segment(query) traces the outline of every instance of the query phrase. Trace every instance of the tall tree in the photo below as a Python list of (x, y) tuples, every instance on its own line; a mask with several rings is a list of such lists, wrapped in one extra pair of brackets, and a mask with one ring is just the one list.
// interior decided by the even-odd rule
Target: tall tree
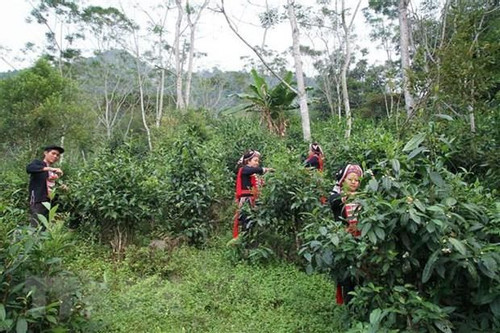
[(304, 141), (311, 141), (311, 135), (309, 113), (307, 101), (307, 96), (304, 79), (304, 75), (302, 65), (302, 60), (300, 50), (300, 32), (297, 21), (295, 9), (295, 0), (287, 0), (288, 8), (288, 17), (291, 25), (293, 45), (293, 53), (296, 75), (298, 91), (298, 95), (301, 118), (302, 123), (303, 137)]
[(320, 47), (324, 50), (321, 52), (310, 52), (309, 54), (314, 60), (314, 66), (318, 73), (317, 78), (319, 85), (319, 89), (326, 100), (332, 116), (337, 114), (340, 120), (342, 113), (342, 106), (340, 78), (340, 72), (342, 60), (342, 36), (341, 32), (338, 5), (338, 1), (335, 1), (332, 9), (329, 2), (322, 3), (319, 10), (315, 13), (311, 26), (318, 28), (308, 31), (312, 40), (316, 39), (320, 41)]
[[(407, 117), (409, 118), (413, 115), (415, 106), (414, 97), (411, 86), (411, 71), (412, 59), (411, 50), (415, 48), (411, 44), (411, 35), (412, 27), (408, 16), (409, 12), (410, 0), (369, 0), (369, 7), (377, 13), (380, 13), (390, 20), (394, 20), (397, 18), (399, 25), (399, 38), (398, 49), (400, 54), (402, 83), (401, 87), (405, 100), (405, 106)], [(383, 35), (384, 40), (387, 40), (387, 36)]]
[(174, 49), (175, 61), (176, 85), (176, 107), (179, 109), (185, 109), (186, 104), (184, 100), (183, 89), (183, 66), (184, 62), (183, 53), (181, 47), (181, 36), (183, 32), (182, 23), (185, 12), (184, 5), (182, 0), (175, 0), (177, 8), (177, 17), (175, 27), (175, 37), (173, 45)]
[(156, 86), (155, 120), (155, 127), (160, 128), (165, 102), (165, 92), (167, 73), (171, 71), (171, 65), (170, 60), (171, 54), (172, 46), (167, 42), (168, 30), (167, 28), (168, 16), (171, 10), (168, 2), (166, 2), (154, 7), (150, 11), (142, 9), (147, 17), (147, 25), (148, 36), (150, 39), (149, 43), (151, 48), (150, 55), (147, 60), (155, 66), (155, 72), (158, 76)]
[(78, 77), (82, 82), (82, 88), (86, 90), (98, 111), (99, 123), (105, 127), (107, 139), (111, 140), (114, 128), (118, 125), (119, 121), (132, 106), (129, 102), (134, 90), (134, 80), (130, 73), (131, 58), (128, 52), (115, 50), (123, 45), (124, 39), (135, 28), (135, 24), (116, 8), (105, 8), (98, 6), (89, 6), (82, 11), (81, 17), (88, 35), (87, 39), (93, 43), (95, 57), (90, 64), (86, 60), (79, 66), (80, 70)]
[(20, 147), (35, 152), (46, 142), (61, 142), (61, 138), (69, 135), (70, 143), (76, 145), (77, 139), (83, 141), (92, 136), (90, 133), (94, 127), (95, 121), (86, 106), (80, 99), (75, 82), (69, 78), (61, 77), (58, 71), (46, 59), (39, 59), (33, 67), (22, 71), (15, 75), (0, 81), (0, 109), (2, 113), (0, 123), (0, 138), (2, 142), (9, 142), (9, 149)]
[(429, 75), (433, 78), (433, 89), (429, 93), (435, 96), (441, 107), (454, 115), (468, 120), (470, 130), (473, 134), (477, 131), (476, 114), (489, 115), (493, 105), (498, 104), (498, 88), (500, 84), (500, 73), (497, 61), (500, 55), (500, 46), (497, 42), (500, 37), (500, 8), (493, 0), (479, 3), (474, 1), (464, 1), (443, 10), (448, 10), (442, 31), (446, 31), (436, 53), (436, 62)]
[(384, 79), (380, 81), (381, 85), (380, 88), (384, 98), (384, 102), (386, 106), (386, 114), (389, 119), (392, 116), (395, 108), (396, 101), (394, 97), (397, 93), (396, 88), (396, 79), (397, 69), (393, 54), (394, 48), (392, 41), (394, 37), (393, 34), (397, 26), (395, 20), (384, 18), (383, 14), (366, 10), (364, 12), (367, 22), (371, 28), (370, 37), (372, 41), (379, 41), (379, 47), (386, 53), (386, 61), (382, 69), (380, 66), (379, 70), (382, 70)]
[(347, 84), (347, 70), (348, 72), (351, 56), (351, 42), (350, 38), (354, 20), (358, 11), (361, 1), (359, 0), (349, 23), (347, 23), (346, 19), (346, 15), (345, 0), (342, 0), (341, 13), (341, 23), (344, 33), (344, 54), (342, 67), (341, 74), (341, 79), (343, 102), (345, 113), (347, 125), (345, 136), (346, 138), (350, 138), (351, 133), (352, 129), (352, 116), (350, 106), (349, 96)]
[[(261, 61), (267, 70), (285, 86), (293, 92), (299, 96), (299, 91), (293, 87), (285, 80), (271, 67), (257, 47), (252, 46), (238, 31), (230, 19), (225, 9), (224, 4), (224, 0), (221, 0), (221, 4), (220, 11), (224, 16), (229, 27), (235, 34), (246, 46), (250, 48)], [(310, 130), (309, 115), (307, 107), (307, 95), (305, 94), (303, 98), (302, 103), (305, 101), (305, 108), (301, 110), (301, 115), (307, 117), (302, 122), (303, 137), (305, 141), (309, 141), (311, 137), (310, 136)], [(292, 26), (292, 33), (298, 33), (298, 29), (294, 30)], [(300, 35), (294, 37), (298, 43)], [(302, 112), (307, 110), (307, 113), (302, 114)], [(300, 55), (300, 49), (298, 54)], [(292, 25), (294, 24), (290, 21)]]
[(151, 131), (148, 122), (147, 112), (146, 105), (146, 81), (148, 72), (150, 71), (141, 60), (141, 56), (142, 54), (140, 46), (139, 35), (138, 29), (134, 29), (133, 34), (135, 68), (137, 77), (137, 87), (139, 91), (139, 102), (142, 122), (145, 130), (149, 149), (151, 152), (153, 149)]
[[(190, 5), (189, 0), (186, 0), (186, 7), (188, 24), (190, 32), (189, 46), (188, 57), (188, 62), (187, 75), (185, 87), (185, 95), (184, 99), (186, 104), (186, 109), (190, 105), (191, 91), (191, 86), (193, 70), (193, 65), (195, 50), (195, 36), (197, 25), (200, 19), (201, 15), (203, 11), (209, 4), (210, 0), (204, 0), (202, 4), (196, 9)], [(193, 19), (193, 15), (196, 11), (196, 15)]]
[(399, 0), (398, 9), (398, 13), (400, 32), (400, 43), (401, 63), (401, 67), (403, 79), (403, 90), (405, 101), (405, 107), (407, 114), (408, 119), (413, 115), (414, 109), (414, 99), (411, 90), (411, 86), (410, 73), (411, 69), (410, 46), (410, 26), (408, 18), (408, 7), (410, 0)]
[(35, 2), (31, 3), (32, 8), (31, 15), (37, 23), (45, 26), (47, 31), (45, 34), (47, 42), (47, 50), (49, 55), (54, 58), (58, 66), (60, 74), (63, 75), (64, 66), (65, 62), (69, 61), (80, 55), (81, 51), (73, 47), (75, 41), (84, 38), (84, 34), (79, 26), (81, 22), (81, 13), (80, 8), (76, 2), (72, 1), (62, 1), (38, 0)]

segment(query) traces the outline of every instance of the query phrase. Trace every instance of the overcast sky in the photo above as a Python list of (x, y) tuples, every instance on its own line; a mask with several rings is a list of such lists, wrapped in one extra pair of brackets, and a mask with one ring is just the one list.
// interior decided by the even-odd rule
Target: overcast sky
[[(31, 53), (26, 58), (20, 51), (28, 41), (43, 47), (45, 27), (34, 23), (28, 24), (26, 20), (31, 9), (30, 0), (0, 0), (0, 29), (1, 33), (0, 42), (0, 71), (25, 68), (31, 66), (38, 55)], [(207, 53), (207, 57), (197, 61), (198, 67), (209, 69), (215, 66), (224, 70), (240, 70), (243, 66), (243, 62), (239, 59), (243, 56), (253, 55), (251, 51), (230, 31), (222, 15), (209, 14), (204, 16), (204, 20), (200, 23), (195, 44), (197, 51)], [(226, 8), (238, 26), (240, 33), (253, 45), (259, 45), (262, 39), (263, 30), (256, 27), (258, 23), (256, 12), (260, 11), (253, 4), (264, 4), (265, 0), (253, 0), (251, 5), (248, 0), (226, 0)], [(267, 34), (267, 43), (273, 50), (284, 51), (291, 46), (290, 24), (286, 22), (279, 27), (275, 28)], [(114, 6), (118, 8), (122, 5), (127, 15), (140, 23), (144, 16), (141, 11), (128, 4), (138, 1), (124, 0), (89, 0), (86, 4), (93, 3), (102, 6)], [(364, 16), (359, 12), (356, 27), (362, 47), (368, 46), (368, 29), (363, 26)], [(158, 3), (158, 0), (140, 0), (141, 8), (149, 10), (152, 3)], [(285, 3), (285, 0), (268, 0), (270, 5), (277, 3)], [(371, 59), (381, 58), (382, 52), (372, 54)], [(368, 0), (363, 0), (362, 8), (367, 5)], [(212, 0), (212, 3), (218, 4), (219, 0)], [(345, 1), (352, 5), (355, 1)], [(372, 45), (371, 52), (376, 52)], [(174, 17), (173, 11), (170, 17)]]

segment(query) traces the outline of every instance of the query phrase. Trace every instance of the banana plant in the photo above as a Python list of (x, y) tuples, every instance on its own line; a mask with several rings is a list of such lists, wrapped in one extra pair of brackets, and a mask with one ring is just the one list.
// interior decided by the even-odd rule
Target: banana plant
[[(271, 88), (264, 78), (258, 74), (256, 70), (252, 68), (251, 73), (254, 82), (249, 87), (252, 93), (248, 94), (242, 93), (235, 96), (250, 103), (243, 105), (243, 110), (250, 111), (256, 111), (260, 113), (261, 120), (271, 132), (281, 136), (285, 135), (288, 122), (286, 114), (289, 110), (297, 109), (297, 105), (293, 103), (297, 94), (281, 82)], [(283, 79), (289, 86), (294, 85), (292, 72), (287, 72)]]

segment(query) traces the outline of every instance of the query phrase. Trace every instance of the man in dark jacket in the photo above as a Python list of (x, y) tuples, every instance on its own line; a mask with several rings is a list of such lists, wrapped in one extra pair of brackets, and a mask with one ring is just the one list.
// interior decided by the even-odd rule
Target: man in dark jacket
[(30, 174), (29, 191), (30, 212), (31, 216), (30, 223), (32, 227), (37, 227), (39, 222), (38, 217), (38, 213), (48, 218), (48, 211), (42, 203), (45, 202), (50, 202), (52, 198), (51, 194), (54, 189), (56, 180), (63, 175), (63, 171), (59, 168), (55, 168), (51, 166), (58, 161), (64, 150), (63, 148), (55, 145), (44, 147), (44, 155), (43, 160), (34, 160), (26, 166), (26, 171)]

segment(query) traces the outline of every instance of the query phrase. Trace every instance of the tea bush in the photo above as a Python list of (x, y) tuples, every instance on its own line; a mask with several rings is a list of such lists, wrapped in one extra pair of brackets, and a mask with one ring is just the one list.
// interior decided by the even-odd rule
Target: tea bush
[(119, 252), (139, 234), (145, 235), (154, 230), (163, 231), (186, 237), (194, 244), (200, 244), (205, 241), (213, 227), (213, 204), (223, 195), (227, 195), (227, 185), (221, 180), (225, 178), (219, 169), (221, 164), (218, 159), (221, 149), (208, 149), (204, 140), (210, 140), (210, 133), (194, 125), (180, 128), (175, 137), (167, 137), (152, 154), (135, 154), (134, 150), (126, 146), (112, 151), (104, 152), (78, 173), (71, 185), (72, 191), (66, 196), (68, 208), (73, 211), (82, 224), (80, 228), (105, 241), (112, 240), (114, 245)]
[(29, 218), (27, 213), (28, 207), (28, 200), (27, 179), (22, 179), (15, 173), (11, 171), (4, 173), (0, 182), (0, 234), (5, 234), (12, 229), (19, 225), (28, 225)]
[(159, 216), (164, 196), (161, 190), (163, 182), (162, 175), (163, 169), (151, 167), (143, 156), (135, 156), (129, 148), (125, 147), (119, 150), (104, 152), (87, 166), (79, 171), (70, 184), (71, 189), (66, 198), (67, 204), (80, 221), (80, 229), (104, 241), (111, 241), (117, 253), (121, 253), (127, 244), (132, 240), (134, 233), (140, 230), (149, 230), (151, 221)]
[(495, 195), (476, 184), (468, 184), (463, 180), (464, 174), (453, 174), (447, 170), (439, 156), (443, 155), (427, 136), (423, 133), (413, 137), (404, 147), (403, 152), (390, 159), (380, 159), (374, 167), (378, 176), (365, 181), (364, 190), (356, 196), (363, 208), (358, 226), (363, 234), (357, 240), (344, 231), (341, 224), (327, 219), (315, 221), (306, 228), (304, 236), (307, 241), (301, 251), (311, 268), (330, 273), (337, 280), (349, 278), (359, 281), (351, 306), (355, 317), (362, 321), (369, 321), (372, 331), (379, 327), (416, 331), (455, 330), (460, 331), (493, 330), (499, 327), (499, 312), (500, 296), (498, 268), (500, 261), (500, 253), (494, 244), (498, 242), (498, 225)]
[(206, 240), (212, 227), (213, 221), (211, 213), (216, 194), (216, 185), (210, 174), (209, 162), (213, 159), (211, 152), (206, 150), (202, 143), (188, 135), (183, 138), (178, 139), (164, 156), (164, 160), (166, 171), (165, 187), (163, 188), (165, 200), (162, 204), (163, 215), (165, 219), (162, 227), (176, 235), (185, 235), (193, 244), (201, 244)]
[(0, 251), (0, 293), (2, 297), (0, 304), (0, 331), (15, 331), (20, 333), (29, 332), (56, 331), (71, 331), (76, 332), (85, 331), (87, 326), (87, 306), (83, 298), (81, 285), (77, 276), (65, 269), (62, 260), (64, 254), (72, 245), (70, 237), (64, 226), (63, 221), (54, 221), (56, 207), (52, 207), (49, 220), (42, 221), (47, 228), (46, 232), (28, 227), (24, 227), (13, 229), (8, 233), (1, 236)]
[[(261, 249), (269, 249), (278, 257), (294, 259), (302, 241), (298, 235), (304, 226), (304, 221), (309, 213), (323, 208), (321, 202), (322, 197), (327, 198), (330, 185), (318, 171), (305, 168), (299, 156), (292, 153), (285, 148), (282, 152), (275, 152), (270, 161), (275, 171), (264, 176), (265, 184), (257, 202), (257, 207), (250, 214), (251, 218), (256, 222), (246, 242), (258, 244)], [(261, 252), (261, 255), (266, 255), (266, 252)]]

